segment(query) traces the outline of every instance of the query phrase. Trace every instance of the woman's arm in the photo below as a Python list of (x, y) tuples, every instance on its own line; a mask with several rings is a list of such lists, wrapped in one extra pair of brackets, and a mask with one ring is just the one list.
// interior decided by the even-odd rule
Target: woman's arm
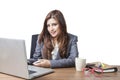
[(37, 61), (37, 60), (42, 58), (41, 52), (42, 46), (44, 44), (39, 44), (37, 39), (36, 44), (36, 46), (35, 51), (33, 55), (33, 58), (28, 59), (28, 64), (32, 65), (33, 63), (33, 62)]

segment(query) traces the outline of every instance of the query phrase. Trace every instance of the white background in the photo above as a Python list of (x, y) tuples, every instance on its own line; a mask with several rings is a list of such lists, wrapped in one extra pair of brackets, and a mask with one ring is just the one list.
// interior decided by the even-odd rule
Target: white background
[(78, 36), (78, 42), (79, 56), (87, 59), (87, 62), (101, 61), (110, 64), (120, 64), (120, 56), (119, 58), (120, 50), (120, 1), (118, 0), (0, 0), (0, 37), (5, 37), (14, 38), (25, 39), (26, 41), (27, 53), (27, 57), (29, 58), (31, 39), (31, 35), (34, 34), (40, 33), (43, 26), (43, 22), (45, 18), (49, 11), (56, 9), (60, 10), (64, 15), (68, 27), (68, 32), (74, 34)]

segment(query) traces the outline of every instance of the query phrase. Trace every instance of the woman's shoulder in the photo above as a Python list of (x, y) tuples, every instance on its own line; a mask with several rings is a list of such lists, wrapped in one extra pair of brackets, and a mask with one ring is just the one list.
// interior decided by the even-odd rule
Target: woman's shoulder
[(71, 38), (77, 37), (76, 38), (79, 36), (69, 33), (68, 32), (68, 36)]
[(78, 38), (77, 40), (78, 36), (70, 33), (68, 33), (68, 34), (70, 41), (76, 41), (77, 42)]

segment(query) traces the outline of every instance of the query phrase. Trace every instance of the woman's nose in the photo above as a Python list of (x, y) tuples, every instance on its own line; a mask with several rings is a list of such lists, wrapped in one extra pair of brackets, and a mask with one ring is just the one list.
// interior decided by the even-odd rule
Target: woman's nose
[(50, 26), (50, 30), (54, 30), (53, 26)]

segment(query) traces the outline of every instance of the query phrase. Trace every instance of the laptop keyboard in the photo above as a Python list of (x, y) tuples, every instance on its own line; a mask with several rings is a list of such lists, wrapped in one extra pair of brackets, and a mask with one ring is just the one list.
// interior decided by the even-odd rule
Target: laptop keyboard
[(31, 70), (27, 70), (29, 71), (29, 75), (30, 74), (36, 73), (36, 71)]

